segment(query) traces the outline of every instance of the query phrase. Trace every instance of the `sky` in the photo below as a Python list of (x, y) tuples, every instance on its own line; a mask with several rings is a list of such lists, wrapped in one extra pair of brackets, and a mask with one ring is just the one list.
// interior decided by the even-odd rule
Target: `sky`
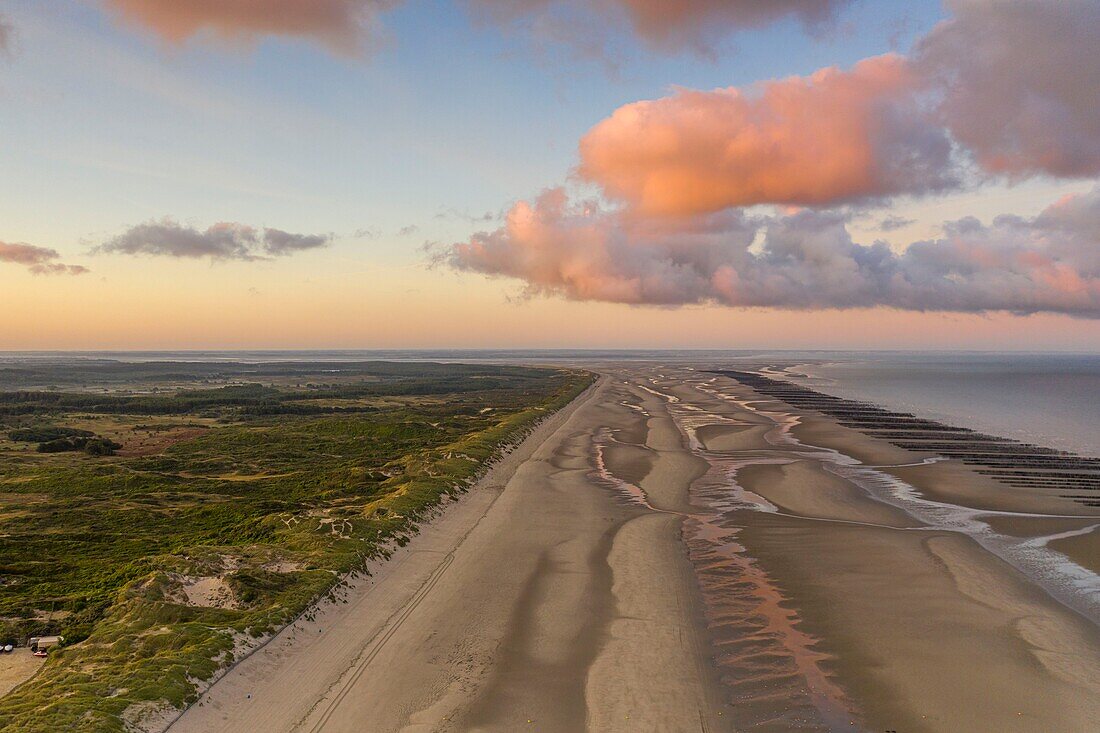
[(1100, 2), (1092, 0), (681, 0), (187, 0), (0, 0), (0, 349), (585, 348), (875, 348), (1100, 350)]

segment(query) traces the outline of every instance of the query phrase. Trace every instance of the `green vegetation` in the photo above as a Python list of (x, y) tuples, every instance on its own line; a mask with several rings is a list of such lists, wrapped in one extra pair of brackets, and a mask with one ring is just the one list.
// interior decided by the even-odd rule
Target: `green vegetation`
[(111, 455), (122, 446), (110, 439), (99, 437), (90, 431), (73, 428), (50, 426), (37, 426), (11, 430), (8, 435), (12, 441), (23, 442), (34, 442), (38, 444), (36, 450), (40, 453), (53, 453), (82, 451), (94, 456), (106, 456)]
[(53, 426), (39, 426), (37, 427), (16, 429), (9, 432), (8, 437), (13, 441), (44, 443), (72, 437), (94, 437), (94, 432), (72, 428), (65, 428)]
[[(33, 680), (0, 699), (0, 731), (124, 730), (126, 724), (166, 703), (177, 708), (194, 699), (197, 680), (208, 680), (243, 648), (242, 640), (260, 638), (296, 616), (395, 541), (402, 542), (429, 508), (475, 481), (488, 459), (586, 387), (591, 377), (577, 372), (509, 367), (385, 363), (241, 365), (134, 364), (129, 382), (123, 366), (96, 363), (89, 368), (0, 370), (0, 384), (65, 375), (86, 391), (0, 391), (0, 416), (10, 440), (0, 442), (0, 641), (58, 632), (67, 638)], [(29, 444), (84, 440), (83, 453), (40, 453)], [(119, 455), (94, 454), (87, 447), (100, 440)]]

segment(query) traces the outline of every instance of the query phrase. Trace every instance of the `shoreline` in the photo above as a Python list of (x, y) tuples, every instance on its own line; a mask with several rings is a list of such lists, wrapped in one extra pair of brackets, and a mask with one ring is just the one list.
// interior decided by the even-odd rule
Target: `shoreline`
[(929, 496), (974, 523), (991, 516), (998, 538), (1068, 544), (1085, 557), (1096, 542), (1100, 513), (1086, 507), (1065, 515), (1066, 500), (1003, 487), (954, 461), (932, 461), (930, 453), (905, 450), (707, 372), (661, 365), (602, 365), (599, 381), (526, 440), (496, 475), (445, 508), (371, 577), (353, 586), (313, 621), (284, 629), (281, 640), (245, 661), (206, 693), (171, 731), (344, 731), (368, 722), (377, 731), (517, 730), (529, 725), (544, 731), (728, 730), (806, 731), (899, 729), (928, 733), (983, 729), (1075, 731), (1100, 713), (1100, 632), (1091, 614), (1071, 611), (945, 514), (921, 514)]
[[(970, 429), (1086, 456), (1100, 456), (1100, 446), (1079, 419), (1070, 423), (1060, 416), (1052, 422), (1049, 415), (1038, 425), (1018, 422), (1008, 414), (978, 406), (978, 411), (953, 409), (960, 404), (967, 404), (965, 397), (956, 402), (946, 399), (943, 392), (925, 381), (912, 386), (901, 376), (906, 366), (921, 368), (922, 364), (888, 352), (868, 352), (852, 361), (841, 360), (832, 362), (797, 361), (783, 362), (783, 366), (767, 375), (844, 399), (870, 402), (891, 410), (909, 411), (921, 418), (964, 426)], [(986, 365), (980, 356), (1004, 356), (1010, 352), (955, 352), (957, 369), (940, 375), (957, 381), (961, 371), (963, 382), (953, 385), (952, 396), (962, 398), (960, 385), (974, 382), (969, 372), (977, 373)], [(860, 366), (865, 366), (873, 377), (878, 368), (885, 367), (887, 380), (877, 382), (869, 390), (861, 378)], [(1012, 401), (1015, 416), (1025, 414), (1035, 407), (1035, 401)], [(1050, 352), (1011, 352), (1017, 359), (1038, 355), (1051, 358)], [(1096, 354), (1065, 352), (1060, 357), (1095, 357)], [(1022, 387), (1020, 382), (1004, 385), (1009, 389)], [(915, 350), (909, 356), (922, 357), (926, 352)], [(842, 367), (855, 366), (855, 375)], [(927, 366), (941, 366), (935, 360)], [(939, 352), (937, 356), (943, 358), (947, 352)], [(986, 393), (979, 400), (989, 399)]]

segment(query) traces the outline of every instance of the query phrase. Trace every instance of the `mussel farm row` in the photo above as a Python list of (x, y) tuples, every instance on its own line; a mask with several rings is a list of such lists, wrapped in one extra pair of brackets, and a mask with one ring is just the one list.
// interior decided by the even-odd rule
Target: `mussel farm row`
[(906, 413), (887, 410), (870, 403), (840, 398), (819, 392), (800, 385), (750, 372), (730, 370), (714, 370), (719, 374), (732, 378), (760, 393), (782, 401), (797, 409), (818, 411), (834, 419), (842, 425), (865, 433), (911, 451), (937, 454), (973, 466), (975, 471), (1015, 487), (1052, 492), (1090, 506), (1100, 506), (1100, 460), (947, 425)]

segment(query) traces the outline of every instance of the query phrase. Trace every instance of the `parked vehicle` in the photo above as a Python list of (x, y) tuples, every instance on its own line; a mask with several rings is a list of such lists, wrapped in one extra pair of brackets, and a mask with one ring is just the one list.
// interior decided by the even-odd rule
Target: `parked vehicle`
[(60, 644), (64, 641), (64, 637), (60, 636), (45, 636), (41, 637), (31, 637), (29, 645), (33, 655), (37, 657), (46, 657), (49, 649)]

